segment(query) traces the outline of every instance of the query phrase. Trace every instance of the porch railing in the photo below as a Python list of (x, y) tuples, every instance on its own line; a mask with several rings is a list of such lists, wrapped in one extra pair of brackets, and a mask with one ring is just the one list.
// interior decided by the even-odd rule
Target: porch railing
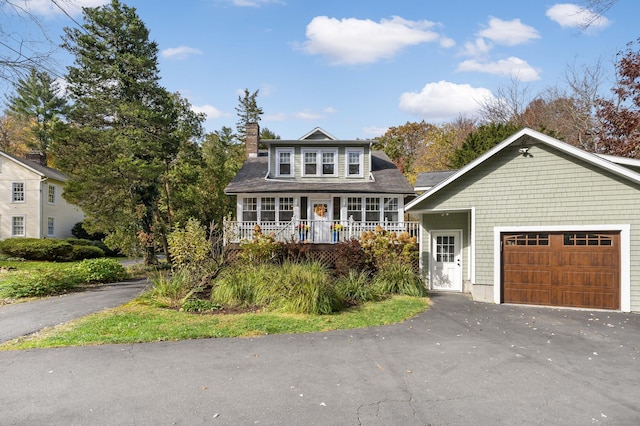
[(255, 236), (256, 226), (259, 226), (260, 232), (264, 235), (271, 235), (278, 241), (294, 241), (298, 242), (334, 244), (343, 241), (347, 241), (353, 238), (359, 239), (363, 231), (375, 231), (380, 227), (386, 231), (399, 233), (406, 232), (411, 236), (418, 236), (419, 230), (419, 222), (412, 221), (396, 222), (387, 221), (381, 222), (361, 222), (353, 220), (335, 221), (293, 220), (289, 222), (249, 221), (238, 221), (224, 220), (224, 237), (225, 243), (238, 243), (251, 240)]

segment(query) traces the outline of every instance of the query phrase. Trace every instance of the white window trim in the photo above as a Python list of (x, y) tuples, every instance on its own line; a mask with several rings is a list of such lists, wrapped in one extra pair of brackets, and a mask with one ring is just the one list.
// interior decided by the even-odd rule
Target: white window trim
[[(276, 177), (295, 177), (295, 148), (276, 148)], [(290, 153), (290, 174), (280, 174), (280, 153)]]
[[(348, 178), (353, 178), (358, 177), (360, 178), (364, 176), (364, 148), (347, 148), (345, 151), (345, 176)], [(349, 174), (349, 154), (355, 152), (359, 154), (359, 174)]]
[[(15, 215), (11, 216), (11, 236), (14, 237), (25, 237), (26, 235), (26, 216), (24, 215)], [(15, 233), (15, 229), (14, 218), (22, 218), (23, 223), (22, 226), (23, 232), (24, 233), (20, 234)]]
[[(47, 193), (47, 203), (53, 205), (57, 204), (56, 203), (57, 195), (57, 190), (56, 186), (52, 184), (48, 184)], [(50, 195), (53, 195), (53, 201), (50, 200)], [(51, 189), (53, 189), (53, 194), (51, 194)]]
[[(55, 237), (56, 231), (55, 221), (55, 217), (50, 217), (52, 216), (48, 217), (47, 218), (47, 236), (50, 237)], [(53, 230), (54, 231), (50, 233), (49, 230), (49, 220), (52, 220)]]
[[(25, 203), (26, 201), (26, 183), (23, 181), (13, 181), (12, 183), (11, 181), (11, 186), (10, 199), (11, 203)], [(23, 191), (22, 189), (23, 196), (23, 200), (19, 201), (14, 200), (14, 185), (16, 184), (22, 184)]]
[[(334, 177), (338, 176), (338, 162), (339, 164), (338, 149), (336, 148), (303, 148), (301, 154), (301, 172), (302, 176), (309, 177)], [(322, 159), (324, 153), (332, 153), (334, 156), (334, 174), (322, 174), (323, 162), (323, 157)], [(316, 174), (307, 174), (305, 168), (305, 154), (312, 152), (316, 154)]]

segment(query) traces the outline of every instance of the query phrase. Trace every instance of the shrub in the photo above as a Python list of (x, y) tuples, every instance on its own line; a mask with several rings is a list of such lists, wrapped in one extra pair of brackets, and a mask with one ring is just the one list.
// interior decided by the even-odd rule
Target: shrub
[(101, 248), (90, 245), (74, 245), (72, 251), (71, 256), (71, 260), (95, 259), (96, 258), (104, 257), (105, 253)]
[(378, 271), (373, 280), (373, 286), (380, 294), (398, 294), (419, 297), (426, 295), (426, 288), (419, 274), (416, 273), (412, 265), (403, 263), (397, 261), (395, 262), (387, 263), (384, 269)]
[(82, 277), (70, 270), (50, 270), (46, 271), (32, 271), (26, 274), (13, 276), (5, 280), (2, 289), (3, 296), (15, 298), (34, 297), (39, 297), (55, 295), (65, 293), (74, 289), (83, 281)]
[(189, 268), (198, 268), (210, 258), (210, 248), (205, 229), (202, 227), (197, 219), (189, 219), (184, 228), (179, 228), (170, 233), (168, 237), (169, 248), (173, 265), (178, 269)]
[(419, 253), (419, 248), (416, 237), (411, 237), (406, 231), (399, 234), (395, 232), (389, 232), (377, 225), (376, 231), (363, 232), (360, 239), (360, 243), (365, 253), (366, 261), (377, 269), (384, 269), (388, 264), (392, 264), (398, 262), (412, 265), (418, 259)]
[(239, 255), (240, 260), (247, 264), (264, 263), (273, 263), (283, 258), (283, 245), (276, 241), (274, 235), (264, 235), (257, 224), (254, 229), (254, 234), (252, 240), (243, 242), (241, 245), (242, 250)]
[(64, 241), (53, 239), (17, 238), (11, 238), (0, 241), (0, 252), (8, 256), (23, 258), (27, 260), (50, 261), (54, 261), (69, 260), (73, 249), (72, 245)]
[(101, 240), (105, 238), (105, 234), (99, 233), (90, 233), (85, 230), (84, 226), (84, 222), (78, 222), (72, 227), (71, 232), (74, 237), (81, 239), (93, 241), (97, 241)]
[(372, 285), (372, 277), (370, 273), (363, 271), (358, 272), (352, 269), (347, 275), (342, 276), (337, 279), (335, 284), (337, 293), (348, 305), (355, 305), (363, 302), (379, 300), (383, 298), (379, 288)]
[(117, 260), (105, 258), (99, 259), (87, 259), (74, 266), (75, 272), (86, 282), (116, 282), (127, 278), (127, 273), (125, 269)]
[(350, 239), (350, 240), (337, 243), (335, 246), (335, 251), (336, 259), (334, 264), (335, 266), (335, 271), (337, 276), (348, 276), (351, 271), (361, 272), (369, 269), (366, 259), (365, 253), (359, 241), (355, 239)]

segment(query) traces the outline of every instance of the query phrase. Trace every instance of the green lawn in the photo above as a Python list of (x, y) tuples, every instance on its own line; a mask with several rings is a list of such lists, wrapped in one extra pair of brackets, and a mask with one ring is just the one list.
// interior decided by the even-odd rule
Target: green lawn
[(246, 337), (273, 334), (319, 332), (342, 329), (362, 328), (400, 322), (412, 317), (427, 309), (430, 299), (404, 296), (396, 296), (379, 302), (371, 303), (329, 315), (296, 315), (267, 312), (219, 315), (213, 314), (193, 314), (149, 306), (144, 304), (138, 299), (120, 307), (103, 311), (62, 325), (45, 330), (33, 336), (13, 340), (0, 346), (0, 350), (9, 350), (124, 343), (133, 343), (219, 337)]

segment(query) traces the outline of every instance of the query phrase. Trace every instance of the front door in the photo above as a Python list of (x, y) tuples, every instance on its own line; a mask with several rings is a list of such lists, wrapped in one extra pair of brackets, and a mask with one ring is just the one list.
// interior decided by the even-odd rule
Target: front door
[(312, 242), (317, 243), (328, 243), (333, 241), (331, 228), (332, 222), (330, 215), (330, 202), (325, 200), (315, 200), (312, 202), (311, 221), (311, 232)]
[(462, 291), (462, 257), (461, 246), (462, 232), (459, 230), (451, 231), (435, 231), (431, 233), (432, 238), (430, 278), (430, 288), (433, 290)]

